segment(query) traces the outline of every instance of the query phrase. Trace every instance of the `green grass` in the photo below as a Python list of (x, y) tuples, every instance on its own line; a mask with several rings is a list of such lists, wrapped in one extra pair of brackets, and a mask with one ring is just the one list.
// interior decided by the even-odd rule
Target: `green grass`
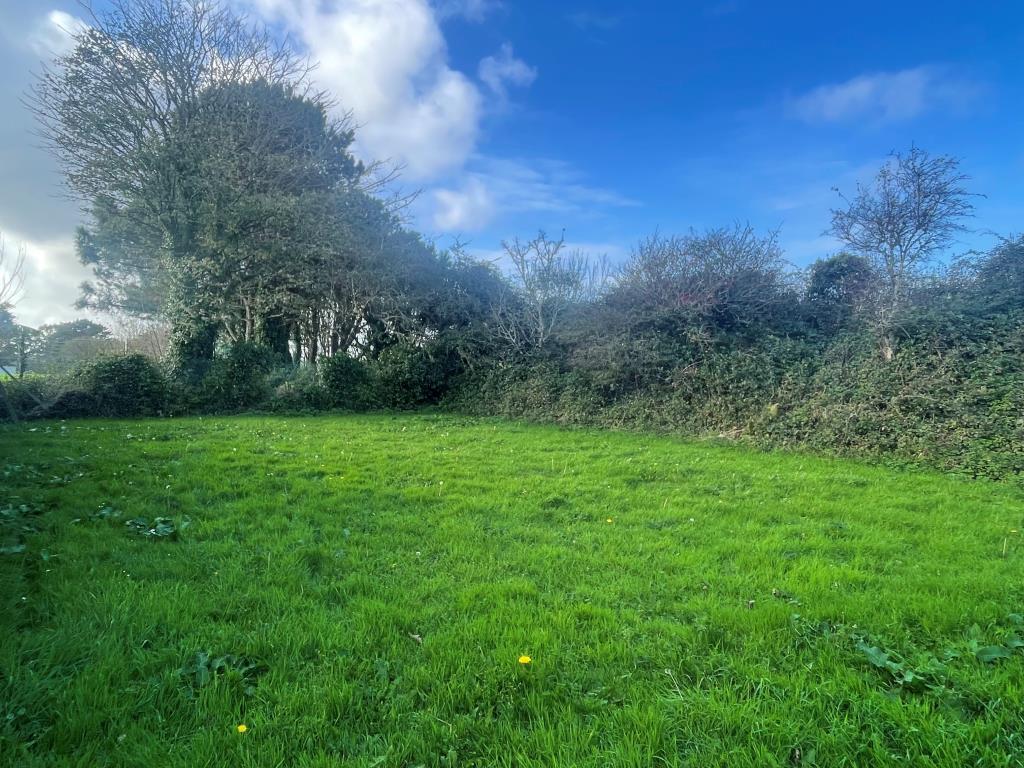
[[(202, 419), (31, 424), (0, 429), (0, 536), (0, 766), (521, 766), (1022, 765), (1024, 745), (1024, 651), (1017, 648), (1024, 597), (1023, 492), (1018, 488), (824, 459), (610, 432), (579, 431), (432, 415)], [(125, 521), (171, 517), (177, 535), (148, 536)], [(196, 665), (197, 651), (218, 662)]]

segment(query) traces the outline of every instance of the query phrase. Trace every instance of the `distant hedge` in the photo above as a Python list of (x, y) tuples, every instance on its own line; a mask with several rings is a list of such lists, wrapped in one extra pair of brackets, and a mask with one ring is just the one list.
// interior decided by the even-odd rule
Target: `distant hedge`
[(612, 387), (608, 382), (623, 372), (572, 367), (559, 360), (536, 360), (528, 365), (496, 365), (479, 371), (448, 399), (448, 406), (469, 413), (582, 425), (605, 426), (728, 438), (770, 448), (782, 447), (922, 464), (973, 476), (1024, 480), (1024, 324), (1003, 321), (973, 339), (929, 332), (905, 341), (893, 362), (881, 363), (871, 334), (848, 334), (823, 345), (814, 341), (769, 337), (742, 344), (723, 344), (667, 371), (661, 380), (638, 388)]

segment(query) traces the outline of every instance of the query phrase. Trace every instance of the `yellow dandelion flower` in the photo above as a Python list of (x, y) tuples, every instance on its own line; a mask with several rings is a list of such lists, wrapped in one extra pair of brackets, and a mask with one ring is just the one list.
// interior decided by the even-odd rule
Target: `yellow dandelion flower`
[(1016, 529), (1012, 529), (1008, 532), (1010, 532), (1010, 534), (1017, 534), (1018, 532), (1018, 530)]
[(243, 734), (247, 732), (248, 728), (246, 724), (241, 724), (237, 725), (236, 729), (239, 734)]
[(518, 659), (519, 664), (524, 665), (528, 665), (532, 662), (532, 658), (528, 655), (521, 655)]
[(611, 518), (607, 518), (606, 521), (606, 523), (610, 523), (609, 524), (613, 522), (613, 519)]

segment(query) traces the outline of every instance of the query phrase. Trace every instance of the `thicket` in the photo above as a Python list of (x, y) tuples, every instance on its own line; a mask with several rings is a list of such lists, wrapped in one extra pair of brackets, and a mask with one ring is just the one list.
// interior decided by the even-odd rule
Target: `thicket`
[[(546, 349), (527, 356), (507, 357), (466, 377), (448, 401), (451, 406), (474, 413), (554, 421), (559, 423), (649, 429), (743, 440), (753, 444), (924, 463), (951, 471), (998, 478), (1021, 477), (1024, 472), (1024, 239), (1006, 240), (990, 252), (963, 258), (942, 273), (916, 279), (904, 303), (886, 320), (885, 339), (879, 329), (871, 263), (846, 254), (819, 261), (806, 272), (801, 289), (795, 288), (779, 262), (756, 278), (746, 269), (737, 273), (741, 283), (758, 283), (747, 293), (751, 301), (739, 301), (735, 285), (712, 302), (677, 301), (683, 283), (666, 280), (664, 273), (639, 279), (641, 263), (665, 258), (661, 244), (641, 251), (623, 276), (601, 299), (583, 308)], [(645, 290), (662, 292), (652, 300)]]

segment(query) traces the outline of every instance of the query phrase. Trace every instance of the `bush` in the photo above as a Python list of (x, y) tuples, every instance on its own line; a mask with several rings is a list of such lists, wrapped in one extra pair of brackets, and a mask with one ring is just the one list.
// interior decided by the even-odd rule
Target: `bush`
[(332, 406), (328, 391), (322, 384), (316, 367), (308, 365), (278, 367), (269, 375), (268, 384), (273, 393), (269, 408), (277, 412), (313, 412), (327, 409)]
[(79, 365), (69, 376), (72, 391), (77, 391), (83, 394), (61, 396), (40, 415), (57, 417), (56, 409), (69, 409), (68, 415), (123, 417), (151, 416), (166, 413), (168, 406), (168, 383), (163, 373), (156, 363), (144, 355), (138, 353), (106, 357)]
[(39, 411), (41, 404), (45, 404), (52, 400), (61, 389), (55, 377), (30, 374), (21, 379), (5, 378), (1, 381), (8, 406), (0, 405), (0, 421), (10, 420), (10, 408), (13, 408), (17, 418), (29, 417)]
[(268, 401), (272, 392), (267, 378), (274, 365), (274, 356), (272, 351), (263, 346), (248, 342), (239, 342), (229, 346), (215, 357), (200, 385), (198, 405), (202, 408), (217, 411), (236, 411), (258, 406)]
[(61, 393), (52, 401), (31, 411), (30, 417), (61, 419), (85, 417), (99, 414), (99, 402), (91, 393), (76, 389), (71, 389)]
[(404, 343), (387, 348), (376, 362), (379, 396), (384, 405), (396, 408), (408, 408), (437, 403), (448, 393), (453, 381), (461, 373), (462, 367), (456, 350), (443, 342), (435, 341), (422, 346)]
[(794, 448), (880, 459), (901, 464), (925, 464), (953, 472), (1002, 479), (1024, 477), (1024, 338), (1020, 317), (1002, 322), (961, 320), (953, 337), (945, 326), (917, 325), (892, 362), (881, 362), (875, 336), (865, 331), (840, 334), (827, 344), (768, 335), (751, 344), (717, 343), (694, 354), (690, 362), (669, 368), (640, 387), (609, 387), (607, 377), (592, 363), (585, 370), (548, 361), (522, 360), (483, 366), (450, 397), (451, 406), (473, 413), (584, 425), (601, 425), (696, 435), (729, 437), (768, 448)]
[(329, 407), (342, 408), (353, 410), (362, 410), (377, 405), (374, 376), (370, 366), (343, 353), (332, 356), (319, 358), (318, 375)]

